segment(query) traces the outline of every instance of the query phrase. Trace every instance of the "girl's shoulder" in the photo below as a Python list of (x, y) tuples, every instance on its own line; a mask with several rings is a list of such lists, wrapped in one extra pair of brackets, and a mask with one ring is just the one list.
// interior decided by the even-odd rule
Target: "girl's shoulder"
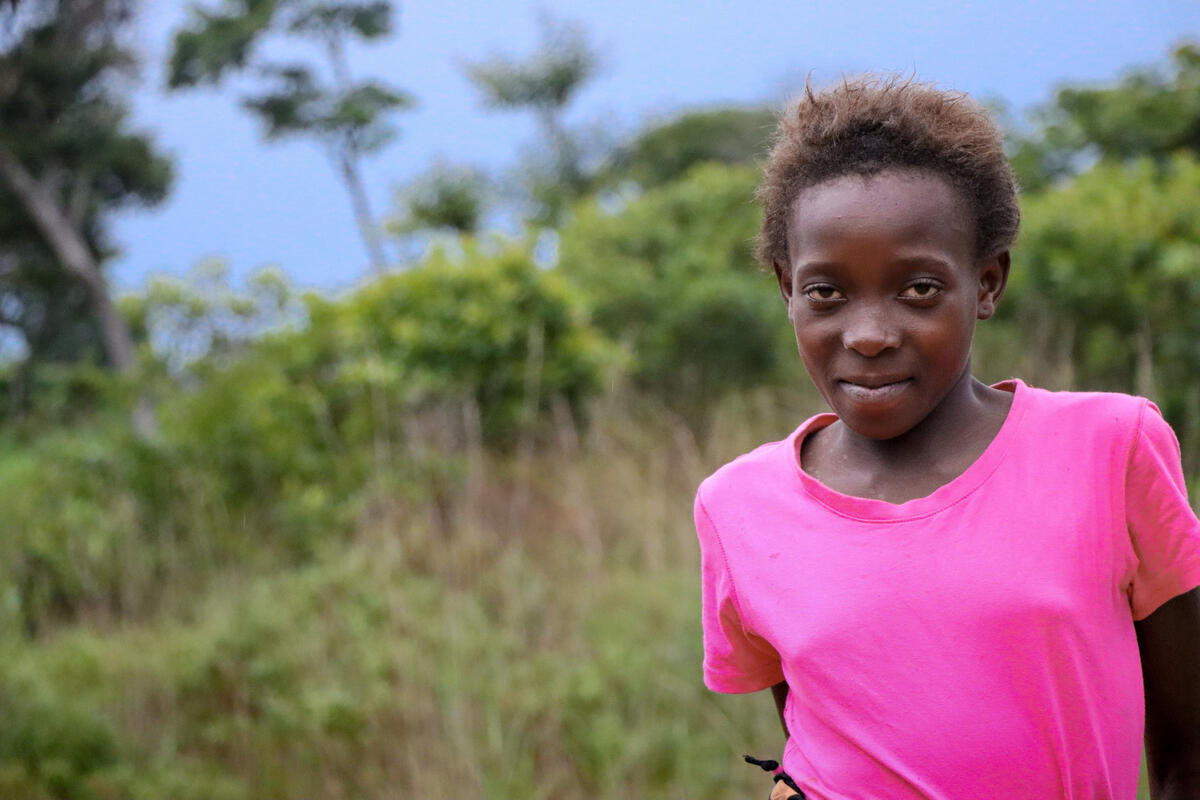
[(786, 437), (780, 440), (765, 443), (719, 467), (700, 484), (698, 497), (707, 500), (735, 496), (742, 502), (756, 491), (771, 491), (783, 484), (791, 483), (797, 480), (798, 463), (795, 457), (795, 444), (798, 438), (815, 423), (833, 415), (819, 414), (807, 420)]
[(1117, 457), (1129, 451), (1149, 418), (1151, 426), (1167, 428), (1160, 412), (1153, 402), (1144, 397), (1116, 392), (1074, 391), (1054, 391), (1021, 384), (1025, 395), (1024, 420), (1020, 428), (1026, 442), (1044, 443), (1073, 451), (1082, 458), (1099, 456), (1107, 450)]
[(1066, 408), (1071, 407), (1083, 410), (1098, 409), (1121, 409), (1136, 408), (1149, 401), (1143, 397), (1119, 392), (1099, 391), (1055, 390), (1038, 387), (1021, 381), (1019, 384), (1022, 390), (1028, 393), (1034, 403), (1052, 405)]

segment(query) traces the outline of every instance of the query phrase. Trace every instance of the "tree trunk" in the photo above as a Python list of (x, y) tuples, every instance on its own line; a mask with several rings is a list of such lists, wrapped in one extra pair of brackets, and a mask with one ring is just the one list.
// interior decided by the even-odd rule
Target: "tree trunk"
[[(70, 224), (67, 214), (45, 180), (37, 181), (17, 158), (4, 146), (0, 145), (0, 176), (28, 213), (64, 268), (85, 286), (92, 309), (99, 326), (105, 353), (117, 372), (129, 376), (136, 366), (135, 347), (127, 323), (116, 308), (99, 265), (79, 230)], [(151, 437), (157, 432), (152, 404), (143, 396), (139, 400), (133, 414), (134, 427), (144, 436)]]
[[(378, 274), (386, 272), (387, 265), (378, 225), (371, 211), (368, 196), (359, 169), (359, 153), (353, 140), (344, 140), (337, 147), (336, 159), (344, 182), (351, 196), (354, 214), (374, 271)], [(326, 46), (336, 85), (340, 91), (347, 92), (353, 86), (343, 41), (339, 32), (329, 31), (326, 37)]]
[(1154, 398), (1156, 382), (1155, 376), (1153, 348), (1153, 332), (1148, 318), (1143, 318), (1136, 334), (1135, 341), (1136, 354), (1135, 371), (1135, 380), (1136, 392), (1141, 396)]
[(569, 187), (572, 193), (577, 193), (582, 187), (582, 172), (574, 142), (564, 127), (560, 117), (561, 108), (539, 107), (537, 113), (539, 124), (551, 146), (553, 152), (554, 168), (558, 180)]
[(342, 176), (351, 196), (355, 217), (374, 271), (378, 274), (382, 274), (386, 271), (387, 265), (379, 230), (372, 215), (367, 194), (358, 168), (357, 159), (354, 154), (343, 148), (337, 154), (338, 163)]

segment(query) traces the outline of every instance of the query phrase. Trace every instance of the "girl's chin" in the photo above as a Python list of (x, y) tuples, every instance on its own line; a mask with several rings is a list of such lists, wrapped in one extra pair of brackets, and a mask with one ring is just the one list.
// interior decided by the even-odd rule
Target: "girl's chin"
[(863, 409), (854, 407), (854, 404), (842, 404), (842, 408), (834, 407), (834, 412), (848, 429), (859, 436), (869, 439), (883, 441), (900, 437), (914, 428), (920, 422), (914, 422), (894, 408), (885, 413), (863, 413)]

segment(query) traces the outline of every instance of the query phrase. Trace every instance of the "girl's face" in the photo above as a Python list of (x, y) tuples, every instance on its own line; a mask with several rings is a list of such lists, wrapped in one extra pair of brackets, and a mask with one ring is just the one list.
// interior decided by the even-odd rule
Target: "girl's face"
[(969, 385), (969, 356), (976, 319), (990, 318), (1004, 287), (1008, 269), (1008, 252), (977, 263), (974, 256), (975, 232), (965, 199), (948, 181), (930, 172), (889, 170), (872, 176), (837, 177), (802, 191), (793, 204), (788, 231), (789, 264), (775, 266), (804, 365), (825, 400), (848, 428), (871, 439), (891, 439), (915, 428), (960, 385)]

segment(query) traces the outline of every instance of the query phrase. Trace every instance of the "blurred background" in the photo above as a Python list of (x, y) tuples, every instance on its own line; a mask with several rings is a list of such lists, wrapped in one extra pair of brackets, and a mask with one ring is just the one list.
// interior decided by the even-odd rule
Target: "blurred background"
[(802, 372), (774, 281), (750, 257), (759, 214), (752, 197), (777, 110), (801, 86), (871, 69), (898, 72), (970, 92), (998, 115), (1023, 189), (1023, 224), (1006, 301), (976, 337), (975, 369), (986, 380), (1017, 375), (1038, 386), (1135, 392), (1155, 399), (1179, 435), (1193, 500), (1200, 487), (1200, 9), (1186, 2), (837, 4), (443, 2), (2, 0), (0, 25), (0, 796), (33, 800), (345, 798), (728, 798), (767, 795), (770, 783), (740, 762), (740, 753), (777, 754), (782, 743), (770, 698), (712, 696), (700, 684), (698, 555), (690, 520), (694, 486), (721, 463), (765, 440), (782, 438), (821, 404)]

